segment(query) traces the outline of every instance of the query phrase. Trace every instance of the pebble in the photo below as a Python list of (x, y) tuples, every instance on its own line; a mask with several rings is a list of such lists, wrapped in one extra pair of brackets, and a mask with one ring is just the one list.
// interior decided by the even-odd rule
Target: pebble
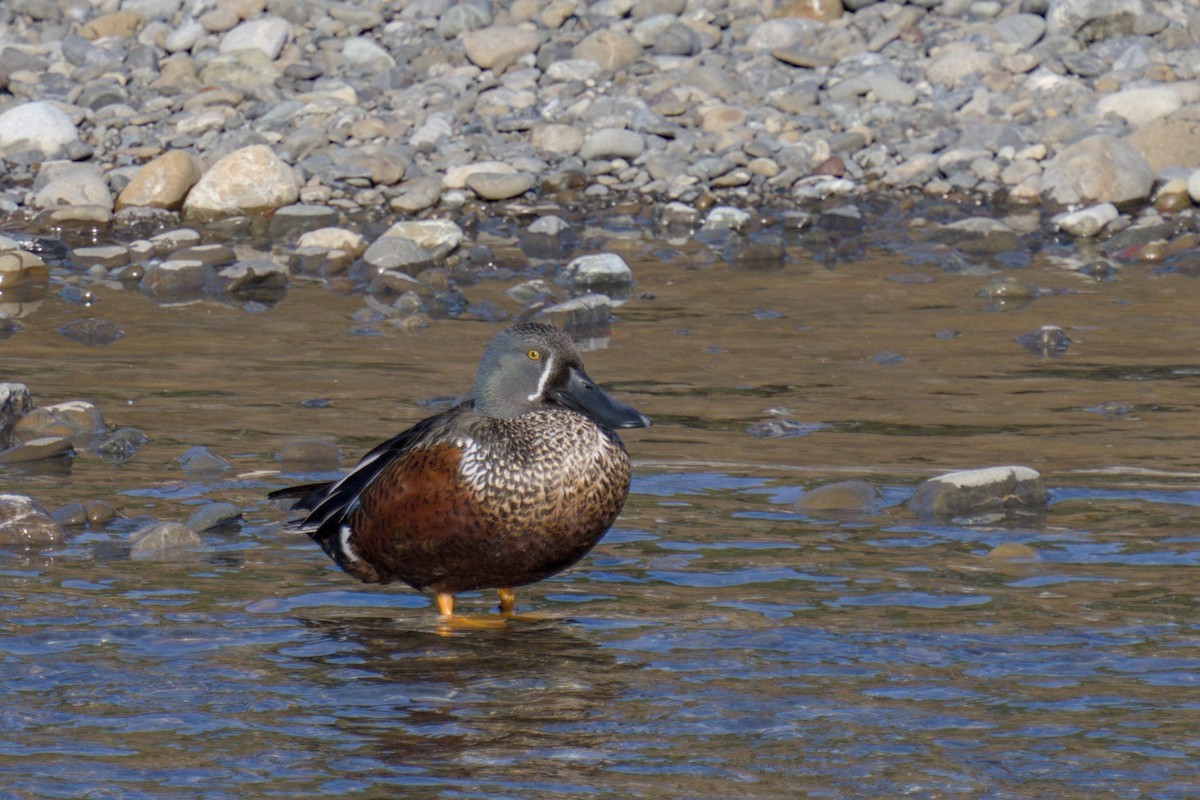
[(927, 480), (920, 485), (909, 502), (909, 506), (917, 516), (924, 518), (947, 518), (996, 513), (1029, 513), (1043, 511), (1049, 498), (1041, 476), (1036, 470), (1022, 466), (998, 466), (944, 474)]
[(304, 437), (289, 442), (280, 447), (278, 455), (282, 470), (288, 472), (327, 471), (336, 469), (340, 463), (343, 455), (340, 449), (334, 442), (319, 438)]

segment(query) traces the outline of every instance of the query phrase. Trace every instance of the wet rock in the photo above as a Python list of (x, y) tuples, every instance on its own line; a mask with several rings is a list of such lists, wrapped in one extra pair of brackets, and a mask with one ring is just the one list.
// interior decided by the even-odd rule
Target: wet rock
[(543, 259), (563, 259), (578, 245), (578, 237), (568, 223), (560, 217), (551, 215), (538, 218), (520, 233), (520, 246), (528, 257)]
[(40, 461), (63, 456), (73, 455), (73, 449), (69, 438), (57, 436), (49, 436), (24, 441), (0, 452), (0, 465), (8, 465)]
[(422, 220), (395, 223), (366, 250), (363, 256), (365, 261), (378, 269), (397, 269), (406, 270), (413, 267), (436, 262), (456, 249), (463, 240), (463, 230), (456, 224), (448, 220)]
[(132, 537), (131, 558), (149, 560), (167, 560), (200, 548), (203, 542), (197, 533), (185, 525), (175, 522), (161, 522), (149, 525), (135, 532)]
[(1016, 341), (1033, 354), (1043, 357), (1055, 357), (1064, 354), (1071, 344), (1071, 340), (1067, 332), (1057, 325), (1043, 325), (1035, 330), (1017, 337)]
[(266, 258), (242, 260), (218, 270), (216, 284), (222, 292), (244, 298), (248, 294), (264, 294), (269, 297), (283, 296), (278, 290), (282, 290), (288, 285), (288, 267)]
[(5, 156), (27, 150), (36, 150), (48, 158), (65, 154), (69, 147), (79, 141), (78, 132), (70, 117), (50, 102), (36, 101), (15, 106), (0, 114), (0, 156)]
[(91, 317), (72, 321), (56, 329), (59, 334), (76, 343), (94, 347), (99, 347), (109, 345), (121, 338), (124, 334), (114, 323), (107, 319)]
[(230, 462), (219, 455), (213, 453), (203, 446), (193, 446), (176, 459), (187, 476), (191, 478), (210, 478), (224, 473), (233, 468)]
[(573, 291), (587, 293), (598, 292), (618, 300), (627, 299), (633, 280), (632, 270), (620, 256), (610, 253), (579, 256), (560, 270), (557, 276), (557, 282)]
[(1022, 466), (998, 466), (945, 474), (928, 480), (920, 485), (909, 502), (914, 513), (923, 518), (949, 518), (998, 512), (1013, 513), (1029, 513), (1043, 511), (1049, 498), (1041, 476), (1036, 470)]
[(87, 517), (88, 524), (93, 525), (104, 525), (111, 521), (116, 516), (116, 512), (112, 505), (105, 501), (99, 500), (90, 500), (83, 503)]
[(46, 406), (34, 409), (19, 421), (15, 427), (15, 431), (19, 439), (26, 440), (42, 437), (66, 437), (74, 444), (83, 445), (92, 440), (97, 434), (105, 429), (105, 422), (99, 409), (91, 402), (76, 400)]
[(587, 351), (606, 348), (611, 337), (612, 300), (607, 294), (593, 293), (583, 295), (543, 308), (534, 315), (534, 319), (554, 325), (563, 329), (572, 336), (580, 350)]
[(792, 438), (806, 436), (829, 427), (824, 423), (806, 423), (785, 418), (781, 416), (775, 416), (753, 423), (747, 427), (747, 433), (756, 438), (763, 439)]
[(1089, 238), (1097, 235), (1110, 223), (1120, 216), (1117, 207), (1110, 203), (1102, 203), (1073, 212), (1055, 216), (1053, 222), (1058, 228), (1071, 235), (1083, 238)]
[(242, 512), (237, 506), (227, 502), (208, 502), (198, 507), (188, 518), (184, 524), (190, 530), (200, 532), (210, 530), (235, 521), (242, 517)]
[(120, 245), (105, 245), (107, 246), (85, 247), (77, 248), (72, 251), (72, 261), (80, 268), (99, 266), (107, 270), (113, 269), (128, 264), (130, 260), (130, 253), (128, 248)]
[(1154, 173), (1143, 157), (1125, 141), (1109, 135), (1094, 135), (1065, 148), (1046, 166), (1042, 179), (1042, 192), (1054, 202), (1065, 205), (1080, 203), (1107, 203), (1119, 204), (1145, 200), (1149, 195), (1154, 183)]
[(5, 252), (0, 252), (0, 290), (9, 290), (34, 284), (45, 284), (49, 278), (49, 269), (41, 258), (34, 254), (23, 250), (10, 250)]
[(295, 171), (264, 145), (252, 145), (237, 150), (221, 159), (208, 170), (187, 195), (183, 206), (185, 215), (200, 219), (209, 219), (237, 214), (260, 213), (294, 203), (298, 199), (301, 182)]
[(117, 464), (123, 463), (133, 456), (149, 439), (142, 431), (131, 427), (123, 427), (99, 434), (93, 442), (91, 449), (110, 463)]
[(66, 540), (66, 534), (64, 530), (47, 510), (28, 496), (12, 494), (0, 494), (0, 545), (35, 546), (43, 546), (57, 544)]
[(1017, 562), (1028, 561), (1041, 561), (1041, 555), (1036, 549), (1026, 544), (1014, 542), (1006, 542), (992, 548), (985, 556), (989, 559), (999, 561)]
[(315, 247), (327, 250), (336, 250), (346, 253), (352, 257), (359, 257), (365, 250), (365, 244), (361, 234), (344, 228), (326, 227), (303, 233), (297, 241), (297, 248)]
[(17, 420), (29, 413), (33, 408), (32, 398), (27, 386), (22, 383), (6, 382), (0, 384), (0, 449), (11, 446), (13, 438), (13, 427)]
[(87, 523), (87, 512), (82, 503), (74, 502), (65, 505), (55, 510), (52, 515), (55, 521), (62, 527), (82, 526)]
[(144, 276), (139, 283), (139, 287), (143, 294), (160, 303), (185, 302), (201, 297), (205, 288), (215, 279), (215, 270), (209, 265), (195, 259), (173, 260), (147, 265)]
[(794, 506), (797, 511), (808, 514), (849, 513), (853, 514), (872, 513), (878, 508), (879, 494), (871, 484), (861, 480), (849, 480), (823, 485), (808, 491), (795, 501)]
[(314, 472), (335, 470), (340, 463), (343, 454), (336, 444), (326, 439), (305, 437), (290, 441), (280, 448), (278, 455), (282, 470), (286, 472)]
[(129, 206), (150, 207), (177, 210), (181, 208), (188, 192), (202, 177), (203, 171), (200, 163), (194, 156), (184, 150), (172, 150), (150, 161), (141, 167), (117, 197), (114, 207), (118, 210)]
[(752, 215), (745, 210), (727, 206), (715, 206), (708, 211), (702, 225), (702, 230), (709, 231), (738, 231), (747, 227), (752, 219)]

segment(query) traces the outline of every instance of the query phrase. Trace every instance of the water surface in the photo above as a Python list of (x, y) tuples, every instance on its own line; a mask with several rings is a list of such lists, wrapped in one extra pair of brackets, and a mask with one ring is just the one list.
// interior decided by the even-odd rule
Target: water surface
[[(351, 320), (363, 298), (301, 283), (266, 310), (212, 302), (162, 308), (133, 291), (98, 285), (91, 309), (50, 297), (0, 348), (5, 379), (27, 382), (39, 404), (86, 398), (113, 424), (140, 428), (151, 441), (119, 466), (92, 455), (0, 472), (2, 486), (51, 506), (107, 498), (123, 515), (107, 527), (72, 529), (68, 544), (49, 550), (5, 550), (0, 561), (0, 691), (6, 720), (0, 740), (0, 782), (7, 797), (235, 798), (280, 796), (451, 797), (1186, 798), (1200, 786), (1200, 677), (1197, 395), (1200, 334), (1193, 278), (1132, 265), (1104, 283), (1061, 269), (1050, 246), (1012, 273), (1047, 292), (1027, 305), (997, 312), (979, 294), (994, 258), (965, 273), (865, 239), (837, 260), (795, 238), (773, 269), (738, 268), (692, 240), (609, 229), (605, 246), (623, 253), (638, 279), (633, 298), (617, 309), (609, 348), (585, 354), (591, 375), (656, 421), (654, 429), (624, 433), (637, 473), (625, 514), (603, 542), (577, 568), (517, 594), (525, 619), (496, 630), (443, 630), (427, 598), (399, 587), (364, 587), (334, 569), (314, 545), (280, 527), (287, 514), (262, 496), (313, 474), (274, 474), (278, 449), (300, 434), (329, 437), (352, 459), (468, 387), (480, 349), (500, 324), (441, 320), (414, 334)], [(1053, 494), (1046, 514), (1010, 520), (917, 521), (903, 505), (918, 481), (942, 470), (1021, 462), (1042, 471)], [(232, 501), (245, 511), (240, 523), (205, 533), (203, 551), (151, 562), (128, 558), (129, 533), (151, 519), (181, 520), (204, 500)], [(795, 513), (792, 503), (807, 488), (846, 477), (866, 478), (882, 492), (878, 513), (826, 518)], [(66, 321), (99, 314), (116, 322), (126, 335), (108, 347), (85, 348), (54, 333)], [(1061, 358), (1037, 357), (1015, 339), (1047, 322), (1064, 327), (1073, 343)], [(234, 463), (224, 476), (189, 477), (174, 459), (200, 444)], [(502, 293), (512, 281), (484, 281), (463, 291), (516, 312)], [(1007, 541), (1033, 546), (1039, 558), (1015, 563), (987, 556)], [(494, 616), (492, 595), (462, 598), (467, 613)]]

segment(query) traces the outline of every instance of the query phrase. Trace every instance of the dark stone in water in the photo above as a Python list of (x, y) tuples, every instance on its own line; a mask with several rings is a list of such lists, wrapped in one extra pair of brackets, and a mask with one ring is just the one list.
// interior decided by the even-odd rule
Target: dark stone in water
[(125, 334), (113, 323), (107, 320), (99, 318), (83, 318), (59, 327), (57, 332), (69, 339), (80, 344), (91, 346), (103, 346), (111, 344)]
[(221, 456), (212, 453), (204, 446), (196, 446), (189, 449), (176, 459), (185, 473), (190, 477), (210, 477), (219, 475), (231, 469), (233, 465)]
[(29, 497), (22, 495), (0, 494), (0, 544), (32, 546), (42, 546), (60, 543), (66, 539), (65, 531), (46, 509)]
[(1071, 343), (1071, 339), (1061, 327), (1054, 325), (1044, 325), (1035, 330), (1017, 337), (1016, 341), (1032, 353), (1044, 357), (1054, 357), (1059, 356), (1066, 352)]
[(426, 305), (426, 312), (431, 319), (450, 319), (462, 316), (468, 305), (466, 298), (458, 291), (440, 292), (430, 299)]
[(752, 424), (747, 428), (747, 432), (756, 438), (766, 439), (771, 438), (789, 438), (805, 436), (828, 427), (826, 423), (804, 423), (786, 419), (777, 418), (763, 420)]
[(91, 447), (92, 451), (101, 456), (111, 463), (118, 464), (127, 460), (135, 454), (149, 439), (142, 431), (131, 427), (124, 427), (102, 434)]

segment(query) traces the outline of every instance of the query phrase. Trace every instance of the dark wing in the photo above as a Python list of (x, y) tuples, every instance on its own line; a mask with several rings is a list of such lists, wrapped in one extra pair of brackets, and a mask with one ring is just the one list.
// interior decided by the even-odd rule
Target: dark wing
[(414, 448), (432, 432), (445, 424), (449, 418), (470, 407), (470, 403), (465, 403), (443, 413), (426, 419), (372, 449), (359, 462), (352, 471), (338, 481), (309, 484), (277, 490), (268, 494), (269, 499), (301, 498), (291, 507), (309, 511), (308, 515), (295, 524), (296, 529), (309, 535), (340, 566), (345, 567), (340, 530), (343, 522), (358, 506), (360, 496), (383, 471), (400, 455)]

